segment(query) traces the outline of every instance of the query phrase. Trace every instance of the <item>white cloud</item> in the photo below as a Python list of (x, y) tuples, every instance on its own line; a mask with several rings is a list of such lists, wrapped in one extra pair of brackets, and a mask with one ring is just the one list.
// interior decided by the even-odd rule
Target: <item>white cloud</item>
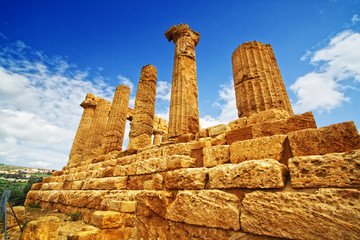
[(355, 23), (360, 22), (360, 17), (356, 14), (354, 15), (353, 16), (351, 19), (352, 24), (357, 24)]
[(157, 83), (157, 87), (156, 98), (159, 99), (170, 101), (171, 93), (171, 84), (167, 82), (163, 81), (158, 81)]
[(325, 111), (329, 112), (333, 109), (340, 106), (345, 102), (351, 100), (346, 95), (345, 89), (352, 88), (351, 84), (360, 82), (360, 33), (354, 32), (350, 30), (346, 30), (331, 38), (327, 46), (314, 52), (309, 62), (315, 67), (314, 71), (298, 78), (294, 84), (289, 87), (295, 93), (298, 98), (293, 107), (295, 113), (299, 113), (307, 111), (316, 111), (320, 112)]
[(231, 80), (226, 84), (220, 86), (220, 89), (218, 93), (219, 95), (219, 99), (214, 104), (214, 105), (222, 110), (218, 116), (213, 116), (207, 115), (203, 117), (200, 118), (200, 124), (202, 128), (205, 128), (223, 123), (226, 124), (238, 118), (237, 114), (236, 101), (234, 87), (233, 79), (229, 79)]
[(0, 128), (0, 162), (26, 166), (27, 165), (60, 169), (67, 164), (68, 156), (83, 109), (79, 105), (84, 99), (88, 91), (99, 97), (111, 99), (114, 92), (114, 88), (106, 84), (104, 78), (100, 76), (90, 77), (89, 72), (80, 70), (73, 64), (68, 63), (66, 59), (59, 57), (50, 57), (27, 46), (22, 42), (18, 41), (0, 47), (0, 117), (1, 121)]
[(129, 87), (131, 92), (132, 92), (136, 89), (134, 89), (134, 85), (130, 80), (130, 79), (125, 77), (120, 74), (117, 77), (122, 85), (125, 85)]

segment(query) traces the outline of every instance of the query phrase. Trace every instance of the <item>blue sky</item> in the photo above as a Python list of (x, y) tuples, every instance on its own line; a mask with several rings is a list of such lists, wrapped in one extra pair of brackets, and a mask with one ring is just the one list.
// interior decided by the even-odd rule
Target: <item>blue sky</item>
[(194, 30), (200, 32), (200, 41), (196, 48), (199, 108), (202, 128), (235, 120), (237, 114), (235, 106), (232, 77), (231, 54), (242, 43), (255, 40), (272, 44), (295, 114), (313, 110), (318, 127), (351, 120), (359, 127), (360, 121), (360, 1), (341, 0), (301, 1), (156, 1), (41, 1), (0, 0), (0, 163), (37, 167), (60, 169), (67, 163), (68, 156), (82, 112), (81, 103), (88, 91), (111, 101), (117, 84), (125, 84), (131, 86), (131, 104), (133, 104), (142, 65), (152, 64), (157, 68), (158, 76), (156, 114), (168, 119), (170, 90), (172, 75), (174, 44), (167, 41), (164, 34), (170, 26), (185, 22)]

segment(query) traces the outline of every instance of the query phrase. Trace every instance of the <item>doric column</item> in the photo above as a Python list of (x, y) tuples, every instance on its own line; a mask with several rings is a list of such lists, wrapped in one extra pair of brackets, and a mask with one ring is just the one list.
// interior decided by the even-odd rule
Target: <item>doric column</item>
[(164, 133), (164, 131), (158, 129), (153, 131), (154, 136), (153, 141), (153, 145), (159, 145), (161, 142), (161, 138)]
[(132, 120), (130, 124), (130, 128), (128, 149), (137, 148), (142, 148), (151, 144), (151, 140), (153, 132), (154, 119), (155, 109), (156, 85), (157, 75), (157, 71), (155, 67), (151, 65), (147, 65), (142, 68), (139, 82), (136, 95), (135, 102), (134, 112)]
[(119, 85), (116, 89), (110, 111), (108, 121), (106, 127), (106, 131), (102, 141), (102, 151), (104, 155), (112, 151), (116, 150), (121, 151), (125, 132), (126, 123), (128, 112), (128, 108), (130, 92), (129, 86)]
[(81, 159), (81, 155), (82, 155), (89, 130), (92, 118), (93, 118), (96, 105), (96, 102), (94, 98), (94, 95), (90, 93), (89, 92), (86, 96), (85, 100), (79, 105), (84, 108), (84, 110), (77, 130), (71, 150), (69, 157), (68, 166), (72, 166), (78, 163)]
[(170, 111), (169, 118), (169, 138), (178, 136), (189, 133), (196, 134), (199, 130), (199, 119), (198, 102), (197, 98), (198, 94), (196, 69), (195, 50), (195, 46), (199, 43), (200, 34), (190, 29), (188, 25), (184, 24), (178, 24), (180, 25), (173, 26), (168, 29), (165, 34), (166, 38), (170, 41), (172, 40), (175, 44), (175, 50), (173, 74), (171, 93)]
[(101, 154), (101, 147), (102, 139), (104, 135), (110, 108), (110, 102), (106, 100), (101, 98), (95, 97), (97, 104), (95, 110), (94, 115), (91, 122), (88, 134), (88, 138), (87, 138), (83, 155), (81, 157), (82, 160), (87, 160), (87, 159)]
[(269, 44), (265, 45), (255, 41), (242, 44), (235, 50), (232, 56), (233, 74), (237, 108), (239, 117), (250, 116), (251, 114), (271, 109), (282, 110), (287, 111), (291, 116), (293, 114), (289, 99), (272, 48)]

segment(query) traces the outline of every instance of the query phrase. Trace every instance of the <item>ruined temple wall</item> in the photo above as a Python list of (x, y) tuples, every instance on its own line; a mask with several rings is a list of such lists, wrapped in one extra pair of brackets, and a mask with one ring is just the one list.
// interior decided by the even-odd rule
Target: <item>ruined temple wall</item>
[[(111, 236), (122, 236), (126, 239), (135, 238), (188, 239), (194, 236), (211, 239), (231, 239), (238, 236), (263, 239), (274, 237), (297, 239), (306, 239), (341, 238), (354, 239), (359, 238), (357, 225), (360, 213), (356, 207), (360, 198), (360, 174), (357, 170), (360, 157), (360, 137), (353, 122), (346, 122), (317, 129), (312, 113), (292, 116), (286, 119), (263, 121), (263, 112), (248, 118), (246, 123), (241, 126), (239, 122), (211, 127), (204, 133), (198, 134), (197, 140), (185, 143), (150, 146), (131, 152), (124, 151), (120, 153), (106, 155), (101, 159), (89, 159), (76, 167), (55, 173), (41, 183), (34, 185), (28, 195), (26, 204), (39, 202), (41, 207), (56, 209), (69, 214), (81, 211), (83, 220), (96, 226), (100, 235), (111, 232)], [(269, 216), (277, 216), (276, 220)], [(80, 234), (90, 234), (85, 231)], [(323, 216), (319, 222), (319, 216)]]

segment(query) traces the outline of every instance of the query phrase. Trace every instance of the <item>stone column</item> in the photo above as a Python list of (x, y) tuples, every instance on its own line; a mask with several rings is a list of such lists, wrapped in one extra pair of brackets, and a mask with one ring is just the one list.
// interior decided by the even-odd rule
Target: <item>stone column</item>
[(237, 108), (239, 117), (251, 116), (251, 114), (271, 109), (282, 110), (288, 112), (291, 116), (293, 114), (289, 99), (287, 94), (286, 89), (279, 70), (272, 47), (268, 44), (265, 45), (255, 41), (242, 44), (236, 49), (232, 55), (233, 74)]
[(101, 145), (103, 136), (105, 132), (110, 108), (110, 102), (106, 100), (101, 98), (95, 97), (97, 103), (92, 121), (91, 122), (90, 127), (88, 131), (88, 137), (85, 146), (84, 153), (81, 157), (82, 160), (86, 160), (92, 157), (97, 156), (101, 154)]
[(178, 24), (180, 25), (173, 26), (168, 29), (165, 34), (166, 38), (170, 41), (172, 40), (175, 44), (175, 50), (173, 74), (171, 93), (170, 111), (169, 118), (169, 138), (179, 136), (183, 134), (196, 134), (199, 130), (199, 119), (198, 102), (197, 98), (198, 94), (196, 69), (195, 50), (195, 46), (199, 43), (200, 34), (190, 29), (188, 25), (184, 24)]
[(96, 104), (96, 102), (94, 98), (94, 95), (90, 93), (89, 92), (86, 96), (85, 100), (79, 105), (84, 108), (84, 110), (77, 130), (71, 150), (69, 157), (68, 166), (72, 166), (77, 164), (81, 160), (81, 156), (83, 152), (85, 145), (91, 122), (92, 119), (94, 115)]
[(106, 131), (102, 141), (102, 153), (105, 154), (116, 150), (121, 151), (125, 132), (126, 123), (128, 112), (128, 108), (130, 93), (130, 88), (127, 86), (119, 85), (116, 89), (110, 111), (108, 121), (106, 127)]
[(151, 65), (147, 65), (142, 68), (139, 82), (136, 95), (134, 111), (133, 118), (130, 124), (130, 128), (128, 149), (138, 148), (142, 148), (147, 146), (151, 144), (151, 140), (153, 132), (154, 119), (155, 109), (156, 85), (157, 75), (157, 71), (155, 67)]
[(159, 145), (161, 142), (162, 135), (164, 134), (164, 131), (158, 129), (153, 131), (154, 136), (153, 141), (153, 145)]

